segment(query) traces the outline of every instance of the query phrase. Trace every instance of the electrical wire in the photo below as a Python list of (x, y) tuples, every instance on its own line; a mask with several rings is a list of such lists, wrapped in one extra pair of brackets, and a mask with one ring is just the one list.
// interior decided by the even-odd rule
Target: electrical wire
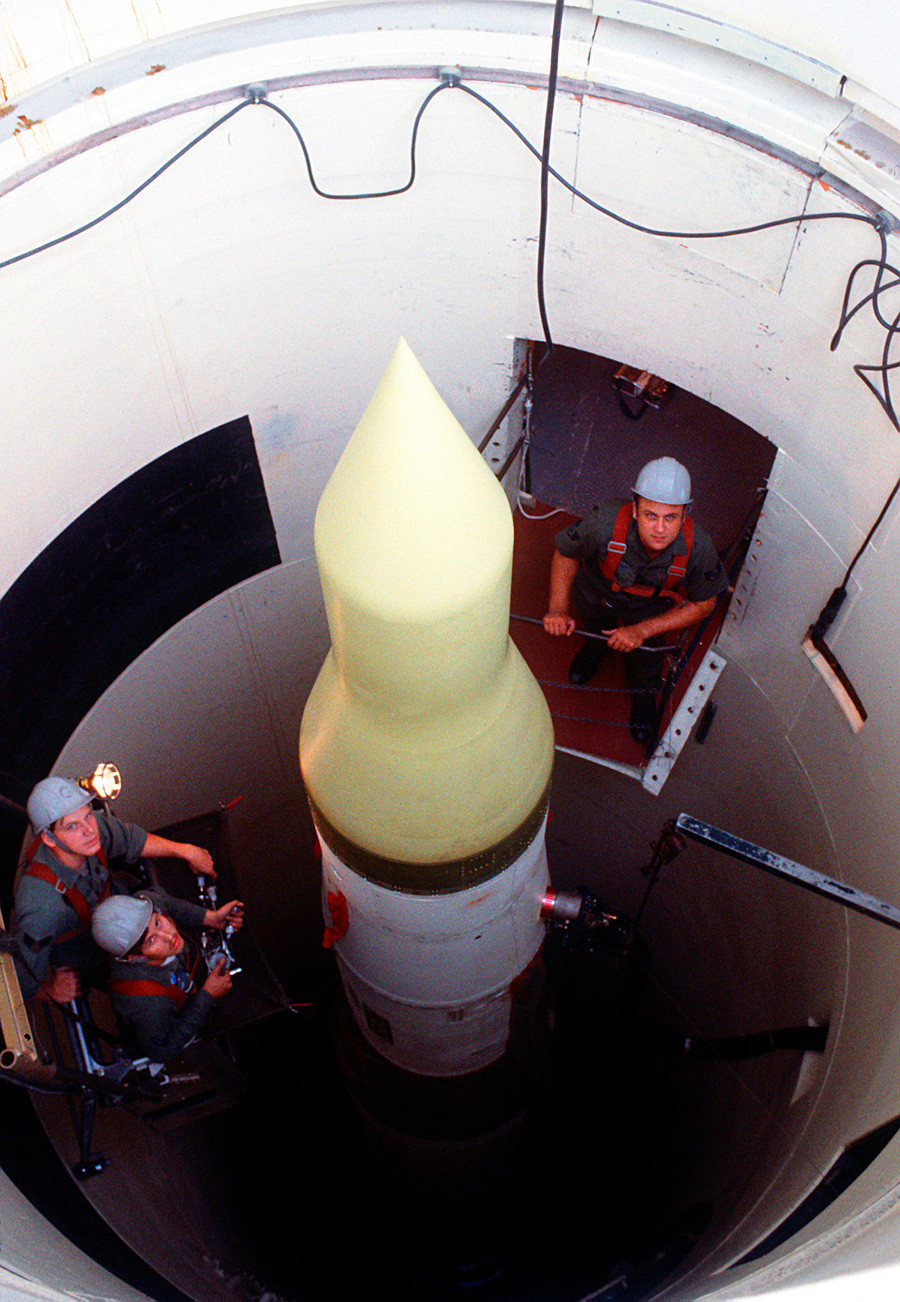
[[(547, 181), (550, 174), (575, 197), (610, 219), (632, 230), (660, 238), (687, 240), (732, 238), (804, 222), (828, 220), (850, 220), (870, 225), (880, 237), (881, 258), (861, 260), (851, 271), (847, 281), (839, 324), (830, 344), (831, 351), (836, 351), (847, 323), (869, 302), (877, 321), (886, 332), (881, 365), (855, 364), (853, 370), (874, 395), (894, 427), (900, 432), (900, 424), (890, 391), (890, 372), (900, 366), (900, 361), (890, 362), (890, 350), (894, 335), (900, 331), (900, 311), (891, 322), (883, 316), (879, 303), (880, 296), (900, 284), (900, 271), (888, 264), (886, 234), (888, 219), (883, 212), (873, 215), (838, 212), (804, 213), (741, 227), (710, 231), (680, 231), (655, 228), (628, 219), (592, 199), (552, 168), (549, 160), (552, 119), (552, 100), (555, 96), (561, 31), (562, 0), (556, 0), (551, 48), (550, 71), (543, 148), (540, 154), (514, 123), (485, 97), (459, 81), (457, 86), (496, 115), (541, 162), (541, 192), (540, 233), (537, 266), (537, 298), (547, 346), (539, 366), (553, 354), (553, 344), (547, 318), (544, 281), (547, 216)], [(837, 593), (844, 591), (853, 569), (887, 513), (900, 488), (899, 478), (850, 565)], [(869, 266), (877, 268), (873, 290), (850, 308), (849, 303), (858, 271)], [(868, 377), (873, 373), (882, 376), (881, 391)], [(521, 502), (521, 471), (516, 500), (520, 510), (525, 515)], [(527, 435), (521, 464), (524, 468), (528, 445)], [(884, 284), (886, 273), (896, 278)]]
[(412, 189), (416, 176), (416, 145), (419, 127), (423, 114), (430, 103), (441, 91), (449, 89), (454, 83), (450, 80), (443, 80), (427, 94), (416, 114), (411, 134), (410, 153), (410, 178), (401, 186), (386, 190), (355, 193), (336, 193), (323, 191), (316, 182), (309, 153), (302, 135), (291, 117), (281, 108), (266, 98), (260, 98), (255, 101), (276, 113), (286, 121), (297, 139), (303, 153), (311, 187), (316, 195), (327, 200), (351, 201), (392, 197), (401, 195)]
[[(900, 271), (887, 262), (886, 222), (880, 217), (874, 222), (882, 246), (880, 259), (863, 259), (853, 267), (847, 281), (839, 323), (829, 347), (832, 352), (837, 349), (846, 326), (861, 309), (870, 303), (877, 321), (886, 332), (881, 365), (855, 364), (853, 371), (869, 388), (894, 426), (900, 431), (900, 424), (891, 393), (890, 374), (900, 363), (890, 361), (890, 350), (894, 337), (900, 330), (900, 312), (890, 321), (883, 315), (879, 303), (880, 296), (900, 285)], [(849, 581), (857, 564), (869, 546), (900, 490), (900, 479), (898, 479), (849, 564), (840, 583), (834, 590), (807, 635), (819, 650), (826, 649), (824, 638), (846, 598)], [(876, 268), (872, 291), (860, 298), (851, 309), (849, 305), (857, 273), (868, 267)], [(879, 390), (869, 377), (869, 373), (880, 374), (883, 387)], [(884, 277), (889, 272), (894, 278), (885, 284)]]
[[(250, 90), (240, 102), (189, 141), (128, 194), (94, 218), (57, 237), (0, 261), (0, 271), (88, 232), (129, 204), (198, 144), (250, 105), (265, 107), (279, 115), (290, 127), (302, 150), (311, 187), (316, 195), (329, 201), (352, 201), (400, 196), (412, 189), (416, 178), (416, 146), (421, 119), (429, 105), (442, 90), (457, 88), (491, 111), (541, 163), (541, 207), (537, 270), (537, 299), (546, 345), (542, 363), (552, 354), (553, 344), (545, 298), (545, 267), (548, 212), (548, 184), (550, 176), (589, 208), (632, 230), (659, 238), (683, 240), (706, 240), (732, 238), (805, 222), (836, 220), (860, 222), (874, 227), (881, 239), (881, 258), (863, 260), (850, 271), (840, 321), (830, 347), (835, 350), (848, 323), (864, 307), (870, 303), (877, 321), (887, 334), (880, 364), (858, 364), (852, 369), (873, 393), (893, 425), (900, 431), (900, 424), (890, 390), (890, 374), (900, 363), (890, 360), (891, 343), (900, 329), (900, 312), (890, 321), (879, 306), (881, 297), (900, 283), (900, 272), (888, 263), (885, 233), (891, 221), (882, 211), (874, 215), (833, 211), (818, 213), (805, 212), (740, 227), (701, 231), (684, 231), (653, 227), (632, 220), (591, 198), (560, 174), (549, 161), (564, 0), (555, 0), (543, 148), (539, 152), (521, 130), (492, 102), (462, 82), (460, 75), (447, 73), (425, 97), (416, 114), (410, 139), (410, 175), (404, 184), (389, 189), (342, 194), (323, 190), (316, 181), (309, 152), (300, 130), (287, 112), (266, 98), (264, 91)], [(869, 266), (877, 268), (873, 290), (850, 307), (850, 299), (858, 272)], [(868, 376), (880, 374), (883, 388), (879, 389)]]
[[(898, 479), (891, 490), (878, 515), (856, 552), (849, 565), (839, 586), (845, 596), (848, 583), (853, 571), (861, 557), (869, 546), (874, 535), (887, 514), (900, 489), (900, 479)], [(859, 366), (855, 366), (853, 370), (859, 373)], [(894, 362), (893, 367), (899, 364)]]
[(319, 197), (330, 200), (349, 200), (372, 199), (401, 195), (411, 189), (416, 177), (415, 149), (420, 121), (431, 100), (442, 91), (450, 88), (453, 82), (443, 81), (428, 93), (417, 112), (412, 129), (410, 149), (410, 178), (401, 186), (388, 190), (349, 194), (332, 193), (322, 190), (316, 181), (309, 153), (302, 135), (291, 117), (281, 108), (258, 93), (252, 93), (194, 137), (129, 193), (95, 217), (70, 231), (4, 260), (0, 261), (0, 271), (70, 240), (94, 228), (129, 204), (191, 150), (244, 109), (254, 105), (260, 105), (273, 111), (286, 121), (297, 139), (303, 153), (311, 187)]
[[(900, 362), (889, 363), (889, 349), (894, 335), (900, 331), (900, 312), (892, 322), (883, 316), (879, 306), (879, 297), (900, 283), (900, 271), (888, 264), (885, 232), (889, 227), (889, 220), (884, 213), (868, 214), (833, 211), (817, 213), (804, 212), (745, 226), (705, 231), (687, 231), (654, 227), (631, 220), (591, 198), (550, 165), (546, 140), (543, 152), (539, 152), (518, 127), (491, 101), (462, 82), (457, 82), (458, 88), (492, 112), (542, 164), (542, 232), (545, 232), (545, 176), (551, 176), (576, 198), (602, 215), (631, 230), (658, 238), (681, 240), (707, 240), (733, 238), (806, 222), (841, 220), (858, 222), (871, 226), (881, 239), (881, 258), (863, 260), (852, 269), (847, 283), (840, 322), (831, 343), (832, 352), (837, 347), (844, 329), (852, 317), (868, 303), (872, 304), (874, 316), (887, 335), (880, 365), (854, 365), (854, 372), (874, 394), (894, 427), (900, 431), (900, 422), (890, 392), (888, 373), (900, 366)], [(875, 288), (850, 310), (848, 306), (856, 274), (867, 265), (877, 267)], [(539, 255), (537, 293), (541, 318), (546, 334), (548, 329), (544, 304), (544, 259)], [(879, 390), (868, 378), (869, 371), (882, 375), (883, 391)], [(885, 273), (893, 274), (897, 279), (883, 283)], [(559, 38), (554, 28), (554, 41)]]
[(554, 347), (545, 300), (545, 263), (548, 216), (548, 195), (553, 116), (555, 107), (564, 0), (555, 0), (543, 138), (543, 144), (541, 156), (539, 232), (537, 258), (537, 293), (539, 313), (545, 337), (545, 350), (538, 364), (542, 365), (553, 355)]
[(0, 262), (0, 272), (6, 268), (57, 246), (80, 235), (97, 226), (123, 208), (145, 190), (194, 147), (241, 111), (256, 102), (251, 97), (243, 100), (192, 139), (157, 169), (143, 182), (123, 198), (96, 217), (68, 232)]
[[(668, 239), (691, 240), (728, 238), (760, 232), (782, 226), (808, 221), (841, 219), (855, 221), (877, 227), (879, 219), (877, 215), (847, 213), (839, 211), (816, 213), (800, 213), (747, 226), (703, 231), (683, 231), (652, 227), (633, 221), (592, 199), (548, 164), (548, 173), (576, 198), (613, 221), (637, 232)], [(487, 98), (460, 81), (458, 88), (479, 102), (497, 116), (539, 161), (543, 156), (514, 123)]]
[[(898, 367), (900, 362), (890, 362), (890, 350), (894, 337), (900, 330), (900, 312), (890, 321), (883, 315), (880, 305), (881, 296), (900, 285), (900, 270), (889, 264), (886, 235), (886, 223), (882, 214), (873, 221), (882, 246), (880, 258), (862, 260), (853, 267), (848, 278), (838, 325), (830, 345), (830, 351), (835, 351), (850, 320), (864, 307), (870, 304), (877, 322), (885, 331), (885, 341), (880, 365), (856, 364), (853, 368), (855, 374), (866, 384), (896, 428), (900, 428), (890, 389), (890, 372)], [(876, 272), (872, 291), (860, 298), (851, 309), (849, 305), (857, 274), (867, 267), (874, 267)], [(869, 373), (881, 375), (882, 383), (881, 391), (869, 378)], [(883, 517), (882, 512), (863, 544), (862, 551)], [(885, 506), (885, 512), (897, 490), (896, 486)], [(884, 277), (888, 272), (895, 278), (885, 283)]]

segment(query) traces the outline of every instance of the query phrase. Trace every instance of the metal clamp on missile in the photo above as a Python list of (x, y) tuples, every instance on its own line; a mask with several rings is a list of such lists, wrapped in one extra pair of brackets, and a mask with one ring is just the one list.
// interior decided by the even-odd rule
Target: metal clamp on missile
[(623, 954), (630, 948), (634, 934), (634, 925), (629, 917), (606, 910), (599, 898), (580, 886), (576, 893), (564, 893), (549, 889), (544, 896), (541, 905), (541, 916), (549, 929), (558, 929), (563, 933), (563, 946), (577, 946), (588, 953), (607, 952)]

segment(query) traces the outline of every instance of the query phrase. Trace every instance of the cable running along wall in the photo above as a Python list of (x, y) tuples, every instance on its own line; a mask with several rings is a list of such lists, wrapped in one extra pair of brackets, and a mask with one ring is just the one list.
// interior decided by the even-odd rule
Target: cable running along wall
[[(646, 226), (610, 209), (577, 188), (549, 163), (564, 0), (555, 0), (543, 143), (539, 151), (516, 125), (488, 99), (463, 83), (461, 69), (441, 69), (439, 82), (424, 98), (414, 118), (409, 147), (409, 176), (404, 184), (390, 189), (351, 193), (327, 192), (318, 185), (307, 145), (295, 121), (286, 111), (267, 98), (266, 86), (248, 86), (243, 99), (193, 138), (122, 199), (88, 221), (52, 239), (0, 261), (1, 271), (91, 230), (134, 200), (191, 150), (245, 109), (256, 106), (275, 113), (286, 122), (301, 148), (311, 189), (322, 200), (343, 202), (390, 198), (405, 194), (413, 188), (416, 178), (416, 146), (423, 115), (438, 94), (451, 88), (462, 91), (498, 117), (540, 164), (540, 220), (536, 272), (536, 293), (546, 347), (539, 364), (553, 354), (553, 343), (545, 296), (545, 268), (548, 186), (550, 176), (592, 210), (626, 228), (658, 238), (685, 241), (742, 238), (784, 226), (823, 221), (846, 221), (866, 223), (878, 234), (879, 256), (861, 260), (849, 271), (840, 317), (829, 347), (835, 351), (848, 324), (868, 305), (885, 337), (880, 360), (852, 368), (877, 399), (892, 425), (900, 432), (900, 421), (891, 390), (891, 375), (900, 362), (892, 359), (893, 344), (900, 329), (900, 311), (893, 315), (884, 307), (886, 296), (900, 285), (900, 270), (888, 261), (887, 234), (898, 227), (894, 218), (883, 210), (857, 214), (844, 212), (800, 213), (747, 226), (716, 230), (675, 230)], [(851, 572), (883, 520), (900, 488), (900, 480), (895, 484), (815, 627), (823, 638), (843, 600)], [(854, 300), (859, 277), (869, 268), (873, 274), (872, 288)]]
[[(449, 89), (459, 89), (493, 113), (541, 164), (541, 224), (537, 269), (537, 295), (549, 353), (553, 346), (544, 293), (544, 257), (546, 238), (546, 180), (551, 177), (592, 210), (629, 229), (663, 239), (684, 240), (715, 240), (742, 237), (785, 226), (817, 221), (852, 221), (870, 225), (879, 237), (879, 257), (859, 261), (849, 273), (840, 318), (829, 347), (837, 349), (846, 326), (868, 304), (886, 337), (881, 358), (877, 363), (855, 365), (853, 369), (873, 393), (895, 428), (900, 432), (900, 421), (890, 388), (891, 373), (900, 366), (900, 360), (891, 360), (893, 342), (900, 329), (900, 311), (892, 317), (882, 306), (886, 295), (900, 285), (900, 270), (888, 261), (887, 234), (898, 227), (896, 221), (884, 211), (857, 214), (842, 212), (800, 213), (743, 227), (694, 231), (651, 227), (631, 220), (588, 196), (548, 163), (560, 33), (558, 19), (564, 5), (557, 0), (553, 38), (543, 150), (538, 150), (500, 108), (463, 82), (459, 70), (443, 70), (439, 84), (430, 90), (417, 111), (411, 132), (409, 177), (403, 185), (384, 190), (347, 193), (326, 192), (318, 185), (307, 145), (295, 121), (286, 111), (267, 98), (265, 87), (250, 87), (241, 101), (189, 141), (122, 199), (85, 223), (36, 246), (0, 260), (1, 271), (89, 231), (129, 204), (196, 146), (246, 108), (257, 106), (273, 111), (287, 123), (302, 151), (309, 182), (314, 194), (325, 200), (342, 202), (389, 198), (410, 192), (416, 180), (416, 147), (420, 126), (426, 110), (438, 94)], [(852, 302), (858, 276), (868, 267), (874, 272), (872, 289)], [(880, 376), (881, 388), (869, 376)]]

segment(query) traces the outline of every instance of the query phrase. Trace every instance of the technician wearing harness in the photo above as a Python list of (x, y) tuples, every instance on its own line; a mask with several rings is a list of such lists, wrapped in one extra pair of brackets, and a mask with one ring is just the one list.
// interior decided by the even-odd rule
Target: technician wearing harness
[(214, 912), (157, 891), (143, 891), (133, 896), (112, 896), (98, 905), (91, 920), (92, 933), (98, 945), (114, 957), (110, 973), (109, 988), (123, 1040), (130, 1053), (159, 1062), (171, 1061), (198, 1034), (215, 1001), (232, 987), (225, 956), (212, 959), (208, 973), (198, 945), (182, 936), (179, 927), (225, 929), (228, 925), (237, 930), (243, 925), (243, 904), (233, 899)]
[(117, 887), (111, 882), (106, 859), (123, 857), (130, 864), (143, 857), (181, 857), (195, 873), (215, 876), (211, 855), (201, 847), (168, 840), (111, 816), (94, 812), (83, 789), (67, 779), (53, 775), (37, 783), (27, 801), (27, 811), (36, 835), (15, 888), (14, 931), (17, 942), (16, 963), (23, 996), (68, 1001), (79, 993), (79, 972), (103, 961), (90, 935), (90, 917), (97, 904)]
[[(608, 633), (607, 646), (626, 655), (626, 682), (632, 691), (631, 732), (635, 740), (644, 744), (652, 737), (656, 723), (655, 695), (661, 688), (661, 655), (640, 649), (701, 621), (713, 610), (717, 596), (728, 589), (728, 579), (708, 534), (687, 515), (692, 496), (690, 477), (684, 466), (668, 456), (645, 464), (637, 477), (632, 502), (599, 504), (589, 516), (556, 535), (547, 612), (542, 620), (545, 630), (552, 635), (570, 635), (576, 627), (572, 603), (585, 632)], [(606, 647), (601, 639), (591, 638), (577, 652), (568, 671), (571, 682), (581, 685), (591, 680)]]

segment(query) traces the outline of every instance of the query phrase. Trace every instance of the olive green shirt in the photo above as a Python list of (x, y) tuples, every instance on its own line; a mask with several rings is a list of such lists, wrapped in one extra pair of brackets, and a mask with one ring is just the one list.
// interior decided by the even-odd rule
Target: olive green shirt
[[(556, 535), (555, 546), (560, 554), (580, 561), (572, 591), (576, 607), (587, 616), (609, 609), (640, 619), (670, 608), (670, 600), (615, 591), (601, 570), (622, 501), (610, 501), (596, 506), (590, 514)], [(659, 553), (648, 554), (639, 540), (636, 521), (632, 518), (629, 522), (624, 551), (615, 573), (615, 583), (622, 588), (636, 586), (660, 589), (674, 558), (685, 555), (687, 547), (682, 530), (671, 545)], [(679, 584), (690, 601), (699, 603), (727, 591), (728, 577), (706, 530), (695, 522), (693, 543), (684, 579)]]

